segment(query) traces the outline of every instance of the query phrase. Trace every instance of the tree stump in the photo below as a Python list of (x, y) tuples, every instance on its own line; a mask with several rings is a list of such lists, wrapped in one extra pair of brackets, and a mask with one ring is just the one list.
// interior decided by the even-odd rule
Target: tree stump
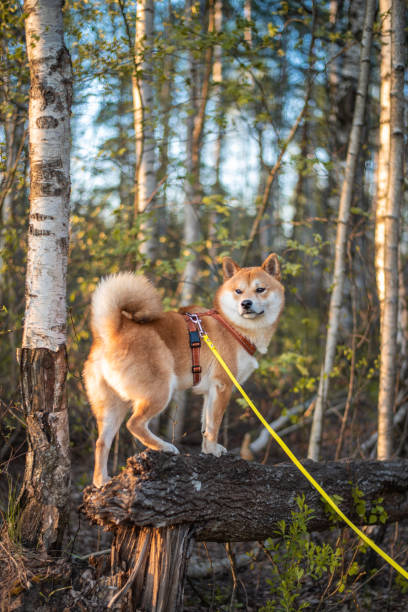
[[(304, 495), (306, 504), (313, 509), (313, 517), (307, 525), (312, 532), (331, 528), (336, 521), (327, 510), (319, 495), (293, 464), (269, 466), (247, 462), (230, 454), (218, 458), (208, 455), (171, 455), (150, 451), (128, 459), (127, 469), (99, 489), (92, 487), (85, 489), (82, 509), (89, 519), (114, 533), (111, 560), (115, 586), (120, 589), (110, 603), (111, 609), (120, 603), (128, 610), (144, 610), (148, 612), (181, 611), (185, 568), (190, 540), (226, 542), (262, 540), (274, 534), (279, 521), (291, 522), (292, 512), (298, 511), (297, 496)], [(306, 461), (307, 469), (329, 494), (342, 496), (341, 508), (358, 526), (367, 523), (369, 519), (359, 516), (353, 498), (353, 489), (358, 487), (366, 503), (367, 515), (380, 497), (387, 516), (386, 522), (394, 522), (408, 517), (408, 461), (361, 461), (318, 463)]]
[(117, 529), (112, 547), (112, 570), (122, 569), (116, 575), (116, 586), (120, 589), (108, 605), (108, 609), (114, 608), (116, 601), (120, 601), (127, 593), (126, 609), (160, 612), (181, 610), (185, 570), (189, 545), (191, 541), (192, 529), (188, 524), (159, 528), (122, 526)]

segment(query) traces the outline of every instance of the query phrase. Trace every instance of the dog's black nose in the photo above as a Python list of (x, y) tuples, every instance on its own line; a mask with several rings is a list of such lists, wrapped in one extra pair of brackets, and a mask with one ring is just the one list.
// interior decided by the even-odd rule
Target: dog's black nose
[(252, 300), (246, 299), (248, 300), (244, 300), (241, 302), (241, 306), (245, 309), (250, 309), (252, 305)]

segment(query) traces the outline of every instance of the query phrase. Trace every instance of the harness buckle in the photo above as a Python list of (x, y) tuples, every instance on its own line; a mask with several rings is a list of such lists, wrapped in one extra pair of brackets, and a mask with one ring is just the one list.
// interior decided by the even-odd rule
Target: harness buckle
[(199, 336), (202, 337), (205, 335), (201, 322), (201, 320), (197, 314), (193, 313), (185, 313), (190, 319), (197, 327)]

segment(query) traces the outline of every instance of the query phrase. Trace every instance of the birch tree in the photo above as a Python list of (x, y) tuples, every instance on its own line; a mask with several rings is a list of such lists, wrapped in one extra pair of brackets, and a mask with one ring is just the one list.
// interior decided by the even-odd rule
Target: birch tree
[[(132, 86), (134, 110), (134, 125), (136, 144), (135, 191), (135, 202), (134, 206), (136, 215), (149, 212), (154, 204), (154, 198), (157, 185), (155, 167), (155, 152), (153, 111), (154, 101), (152, 78), (153, 67), (152, 58), (154, 18), (154, 0), (138, 0), (137, 8), (135, 44), (135, 69), (132, 79)], [(154, 225), (151, 217), (145, 219), (141, 225), (141, 237), (145, 239), (141, 245), (141, 252), (152, 258), (154, 248), (153, 229)]]
[(26, 16), (25, 27), (30, 76), (29, 116), (30, 170), (30, 210), (29, 219), (25, 319), (20, 364), (23, 409), (27, 426), (28, 447), (24, 480), (20, 498), (21, 511), (20, 524), (22, 541), (26, 545), (47, 550), (60, 548), (67, 515), (67, 502), (70, 484), (70, 468), (68, 422), (65, 386), (67, 368), (66, 347), (66, 273), (67, 267), (70, 179), (70, 111), (72, 99), (72, 72), (70, 56), (64, 44), (63, 31), (62, 0), (26, 0), (24, 8)]
[(385, 224), (388, 194), (389, 175), (390, 139), (390, 115), (391, 65), (391, 0), (379, 0), (379, 7), (381, 24), (380, 77), (380, 107), (379, 130), (379, 145), (377, 163), (376, 219), (375, 224), (375, 264), (377, 291), (380, 308), (380, 315), (381, 321), (383, 316), (385, 287), (384, 270)]
[[(381, 73), (386, 75), (391, 67), (391, 86), (385, 90), (390, 98), (382, 99), (381, 113), (382, 117), (380, 139), (382, 156), (379, 160), (378, 174), (379, 184), (379, 199), (377, 211), (377, 246), (376, 256), (377, 280), (381, 310), (380, 374), (378, 407), (378, 436), (377, 453), (379, 459), (388, 459), (392, 453), (392, 431), (396, 381), (398, 308), (398, 266), (399, 220), (403, 193), (404, 171), (404, 81), (405, 49), (404, 42), (405, 4), (400, 0), (392, 0), (392, 2), (383, 3), (381, 9), (387, 19), (382, 38), (382, 52), (381, 61), (385, 63), (381, 67)], [(389, 16), (391, 12), (391, 41), (389, 35)], [(389, 49), (383, 49), (386, 45), (391, 49), (391, 66), (389, 60)], [(389, 119), (389, 130), (384, 129)]]
[(376, 0), (367, 0), (361, 46), (360, 67), (356, 99), (346, 161), (345, 173), (340, 198), (335, 249), (335, 255), (333, 279), (333, 287), (330, 300), (328, 325), (323, 365), (321, 371), (318, 392), (314, 412), (308, 452), (308, 457), (316, 461), (319, 459), (320, 449), (323, 427), (323, 417), (329, 389), (329, 379), (334, 363), (339, 325), (345, 275), (345, 254), (348, 224), (353, 193), (354, 182), (361, 141), (361, 135), (364, 124), (370, 68), (370, 55), (373, 25), (376, 7)]

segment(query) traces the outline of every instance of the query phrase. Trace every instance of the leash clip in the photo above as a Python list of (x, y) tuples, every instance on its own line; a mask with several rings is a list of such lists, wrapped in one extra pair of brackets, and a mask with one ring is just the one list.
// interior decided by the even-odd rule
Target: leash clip
[(201, 336), (202, 338), (205, 334), (201, 322), (201, 320), (197, 314), (193, 313), (186, 313), (187, 315), (193, 323), (197, 326), (200, 338)]

